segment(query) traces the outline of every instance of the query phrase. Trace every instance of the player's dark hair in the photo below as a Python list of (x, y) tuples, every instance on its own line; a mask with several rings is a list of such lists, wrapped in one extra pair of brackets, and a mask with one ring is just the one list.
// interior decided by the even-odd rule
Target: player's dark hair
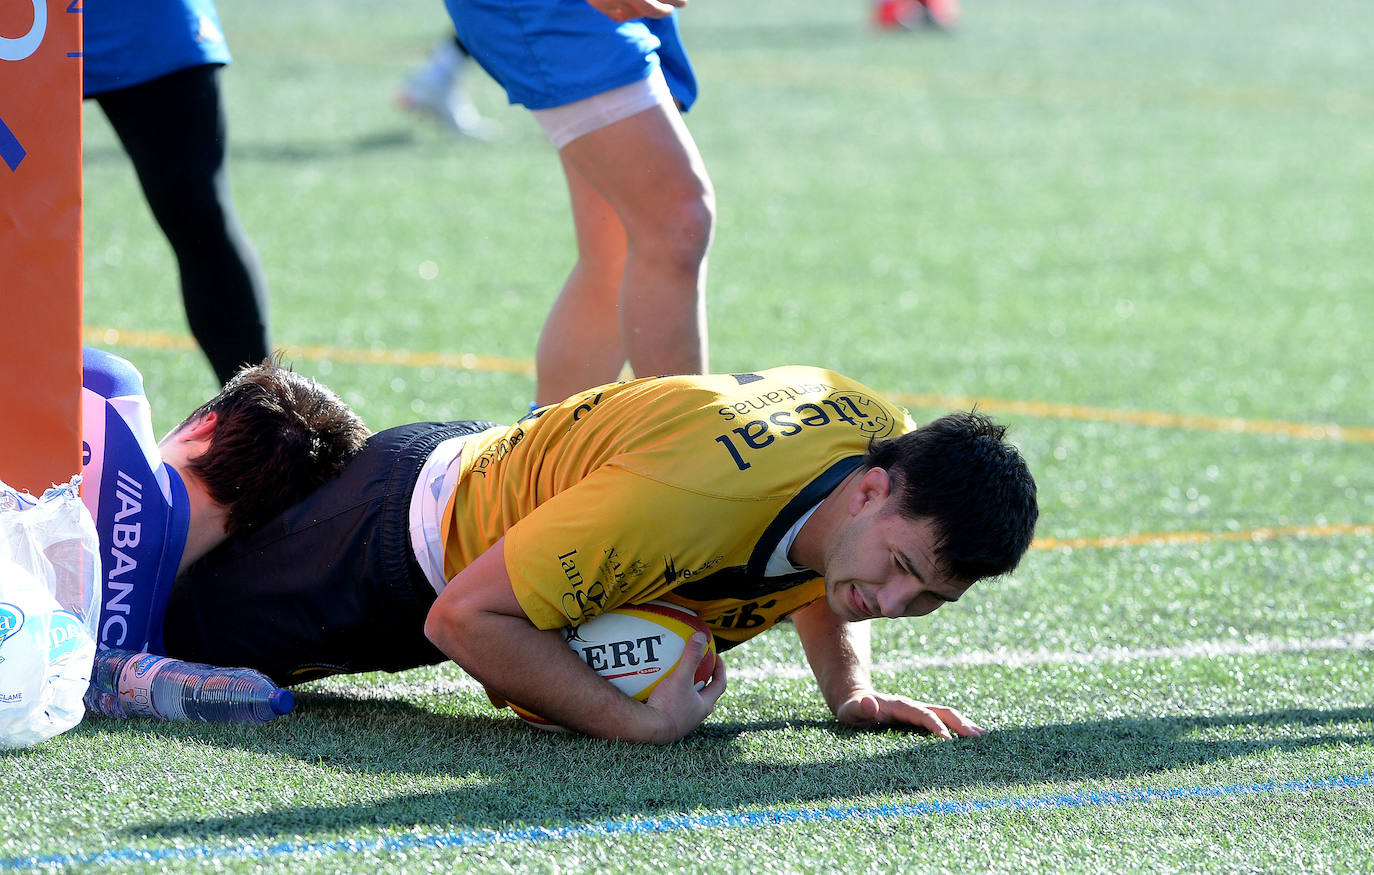
[(226, 383), (220, 393), (193, 411), (182, 426), (213, 412), (217, 420), (210, 447), (186, 466), (205, 488), (211, 499), (228, 510), (226, 528), (229, 533), (254, 529), (301, 499), (341, 471), (346, 461), (361, 449), (369, 433), (361, 418), (327, 387), (282, 365), (280, 352), (258, 365), (242, 369)]
[(908, 519), (932, 519), (938, 560), (954, 579), (970, 582), (1012, 571), (1030, 546), (1038, 516), (1036, 483), (1018, 449), (1004, 441), (1006, 429), (977, 411), (950, 413), (907, 434), (871, 445), (864, 459), (864, 468), (882, 467), (893, 479), (898, 511)]

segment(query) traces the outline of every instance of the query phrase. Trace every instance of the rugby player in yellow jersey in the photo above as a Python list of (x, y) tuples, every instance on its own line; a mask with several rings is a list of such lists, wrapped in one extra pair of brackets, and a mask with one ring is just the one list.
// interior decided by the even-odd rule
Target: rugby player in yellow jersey
[[(952, 414), (918, 428), (906, 412), (861, 384), (828, 370), (796, 366), (750, 373), (641, 379), (587, 390), (510, 427), (481, 422), (420, 423), (377, 433), (337, 478), (265, 526), (215, 549), (177, 578), (163, 631), (169, 655), (219, 664), (252, 666), (287, 684), (337, 672), (399, 670), (452, 658), (492, 694), (588, 735), (665, 743), (685, 736), (708, 716), (726, 686), (723, 660), (709, 685), (696, 691), (689, 672), (674, 672), (644, 704), (625, 696), (581, 662), (555, 631), (620, 606), (660, 598), (689, 607), (703, 618), (723, 651), (790, 617), (827, 703), (840, 721), (853, 725), (906, 725), (941, 735), (980, 735), (983, 731), (954, 710), (873, 689), (866, 619), (922, 615), (959, 598), (975, 581), (1012, 570), (1030, 545), (1037, 513), (1034, 478), (1001, 427), (977, 413)], [(699, 635), (682, 661), (693, 666), (706, 645)]]

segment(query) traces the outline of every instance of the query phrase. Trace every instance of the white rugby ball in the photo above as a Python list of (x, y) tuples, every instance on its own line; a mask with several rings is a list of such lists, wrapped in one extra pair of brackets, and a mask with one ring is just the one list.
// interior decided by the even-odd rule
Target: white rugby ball
[[(583, 624), (563, 629), (561, 633), (571, 649), (590, 667), (624, 693), (640, 701), (646, 701), (658, 682), (677, 667), (688, 640), (698, 631), (708, 634), (708, 643), (695, 675), (697, 689), (704, 687), (714, 671), (716, 648), (708, 628), (693, 611), (664, 601), (656, 600), (638, 605), (628, 605), (606, 612)], [(509, 708), (527, 722), (552, 731), (564, 731), (562, 727), (511, 703)]]

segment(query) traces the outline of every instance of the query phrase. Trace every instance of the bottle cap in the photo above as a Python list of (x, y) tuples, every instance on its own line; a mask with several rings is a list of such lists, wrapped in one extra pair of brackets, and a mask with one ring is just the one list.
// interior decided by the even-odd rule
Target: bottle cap
[(294, 695), (291, 691), (283, 689), (277, 689), (269, 695), (269, 705), (272, 711), (278, 715), (285, 715), (290, 713), (294, 707)]

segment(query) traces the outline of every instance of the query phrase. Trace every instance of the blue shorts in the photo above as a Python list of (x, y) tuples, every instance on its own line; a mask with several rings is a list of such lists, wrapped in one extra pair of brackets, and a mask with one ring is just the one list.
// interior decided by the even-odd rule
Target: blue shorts
[(678, 31), (676, 14), (660, 19), (646, 18), (618, 24), (581, 0), (445, 0), (460, 40), (474, 58), (505, 89), (510, 102), (535, 110), (557, 107), (647, 78), (655, 66), (661, 68), (672, 94), (685, 111), (696, 100), (696, 79)]
[(177, 71), (206, 64), (228, 64), (231, 59), (213, 0), (140, 0), (130, 3), (117, 0), (86, 0), (82, 3), (84, 95), (89, 96), (141, 84)]

